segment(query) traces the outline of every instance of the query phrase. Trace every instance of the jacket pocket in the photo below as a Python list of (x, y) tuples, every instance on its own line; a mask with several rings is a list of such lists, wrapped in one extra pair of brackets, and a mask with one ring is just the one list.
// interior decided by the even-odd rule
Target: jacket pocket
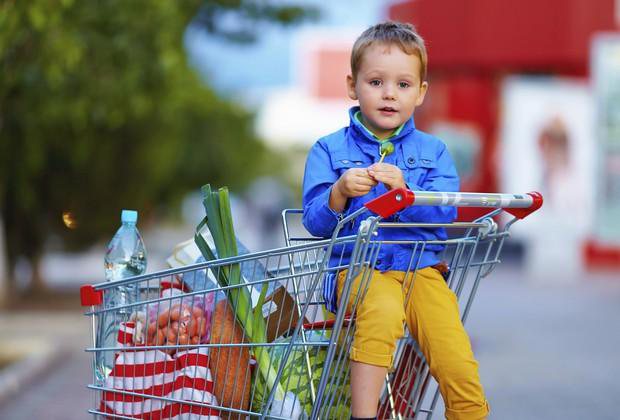
[(405, 157), (401, 170), (407, 171), (404, 175), (406, 181), (409, 187), (413, 187), (413, 185), (422, 186), (427, 176), (428, 172), (437, 167), (437, 162), (435, 158), (426, 156), (422, 157), (406, 156)]
[(341, 176), (347, 170), (351, 168), (363, 168), (367, 167), (371, 164), (365, 161), (361, 156), (335, 155), (331, 157), (331, 161), (333, 169), (338, 172), (338, 175)]

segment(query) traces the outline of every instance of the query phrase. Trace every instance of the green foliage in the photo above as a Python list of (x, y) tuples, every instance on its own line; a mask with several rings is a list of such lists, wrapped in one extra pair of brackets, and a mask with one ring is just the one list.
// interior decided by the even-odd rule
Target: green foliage
[[(204, 2), (193, 23), (201, 26), (210, 33), (215, 34), (235, 42), (244, 43), (255, 41), (257, 35), (256, 26), (263, 21), (276, 21), (284, 25), (292, 25), (307, 20), (316, 20), (319, 16), (318, 9), (310, 7), (302, 7), (296, 4), (291, 4), (281, 1), (274, 2), (277, 6), (265, 0), (212, 0)], [(229, 18), (234, 13), (234, 19)], [(234, 24), (230, 24), (232, 19)]]
[[(66, 0), (40, 0), (22, 1), (0, 0), (0, 209), (5, 228), (9, 269), (21, 254), (36, 263), (46, 239), (51, 235), (61, 236), (66, 244), (80, 248), (110, 234), (118, 223), (120, 208), (138, 208), (145, 222), (158, 204), (173, 205), (187, 192), (207, 182), (239, 188), (263, 170), (270, 154), (252, 132), (252, 115), (233, 104), (216, 96), (189, 66), (183, 46), (184, 30), (201, 8), (227, 2), (131, 0), (112, 0), (97, 2)], [(62, 223), (62, 211), (71, 211), (77, 218), (78, 228), (70, 231)], [(246, 2), (236, 2), (242, 12)], [(265, 19), (290, 19), (276, 15)]]

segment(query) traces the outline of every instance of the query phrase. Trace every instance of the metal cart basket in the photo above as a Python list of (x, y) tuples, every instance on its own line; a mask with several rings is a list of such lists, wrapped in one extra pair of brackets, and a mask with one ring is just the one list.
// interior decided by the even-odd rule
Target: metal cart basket
[[(339, 300), (347, 303), (352, 292), (363, 300), (364, 290), (352, 291), (352, 280), (361, 278), (360, 289), (368, 285), (382, 246), (388, 243), (377, 233), (384, 229), (444, 227), (448, 233), (448, 239), (432, 241), (399, 240), (411, 253), (409, 273), (414, 279), (421, 253), (427, 247), (441, 247), (443, 259), (449, 268), (443, 277), (459, 299), (462, 321), (466, 320), (481, 279), (487, 276), (499, 262), (500, 251), (513, 223), (538, 209), (543, 204), (540, 194), (495, 194), (410, 191), (400, 189), (390, 191), (339, 221), (331, 239), (313, 238), (301, 227), (302, 210), (284, 210), (283, 218), (286, 247), (196, 264), (125, 279), (81, 287), (82, 305), (90, 307), (86, 315), (92, 318), (92, 347), (85, 349), (93, 355), (92, 408), (88, 411), (96, 418), (158, 419), (277, 418), (345, 419), (350, 417), (349, 352), (355, 329), (355, 302), (349, 314), (341, 304), (335, 314), (326, 311), (323, 284), (327, 276), (347, 276)], [(397, 344), (393, 367), (387, 375), (380, 400), (378, 418), (431, 418), (439, 394), (423, 356), (407, 331)], [(390, 216), (409, 205), (489, 207), (489, 213), (473, 221), (433, 224), (388, 222)], [(262, 317), (267, 327), (266, 338), (259, 342), (248, 340), (239, 322), (239, 313), (233, 314), (225, 292), (246, 287), (253, 296), (251, 314)], [(129, 288), (134, 295), (130, 303), (107, 308), (104, 302), (104, 295), (119, 287)], [(217, 284), (218, 272), (240, 269), (244, 284), (223, 287)], [(118, 345), (105, 347), (101, 338), (101, 328), (111, 320), (118, 326)], [(500, 228), (494, 219), (504, 210), (514, 217)], [(349, 223), (354, 223), (356, 234), (338, 237), (339, 231)], [(102, 369), (102, 360), (114, 360), (111, 370)], [(182, 334), (179, 325), (193, 331), (193, 337)], [(169, 333), (176, 324), (176, 335), (162, 337), (161, 332)], [(232, 320), (228, 325), (222, 319)]]

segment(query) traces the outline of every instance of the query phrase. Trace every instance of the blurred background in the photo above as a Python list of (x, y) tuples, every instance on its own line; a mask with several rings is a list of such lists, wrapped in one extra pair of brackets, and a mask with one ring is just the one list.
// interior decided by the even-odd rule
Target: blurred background
[[(83, 349), (89, 345), (90, 324), (80, 313), (79, 286), (104, 281), (104, 248), (119, 225), (121, 208), (136, 209), (148, 252), (148, 273), (162, 269), (177, 243), (189, 239), (204, 214), (200, 194), (201, 185), (228, 186), (233, 194), (233, 217), (239, 238), (252, 252), (284, 245), (279, 217), (281, 209), (301, 206), (301, 181), (306, 153), (317, 138), (348, 124), (345, 84), (351, 45), (361, 31), (385, 18), (413, 23), (428, 43), (430, 92), (416, 115), (416, 126), (443, 138), (456, 162), (464, 191), (525, 193), (538, 190), (546, 197), (543, 209), (515, 225), (498, 269), (482, 284), (468, 324), (495, 419), (616, 419), (620, 369), (620, 213), (620, 0), (487, 0), (335, 1), (196, 0), (173, 2), (139, 0), (94, 2), (32, 0), (28, 2), (0, 0), (0, 334), (0, 419), (83, 419), (91, 402), (85, 386), (91, 379), (91, 364)], [(463, 220), (481, 214), (474, 208), (459, 213)]]

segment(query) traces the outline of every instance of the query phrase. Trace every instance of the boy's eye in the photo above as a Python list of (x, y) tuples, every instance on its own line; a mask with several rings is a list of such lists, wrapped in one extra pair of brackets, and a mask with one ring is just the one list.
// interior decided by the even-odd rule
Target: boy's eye
[(407, 82), (399, 82), (398, 86), (401, 88), (407, 88), (411, 85)]
[(375, 80), (371, 80), (370, 83), (371, 86), (379, 86), (381, 85), (381, 81), (376, 79)]

